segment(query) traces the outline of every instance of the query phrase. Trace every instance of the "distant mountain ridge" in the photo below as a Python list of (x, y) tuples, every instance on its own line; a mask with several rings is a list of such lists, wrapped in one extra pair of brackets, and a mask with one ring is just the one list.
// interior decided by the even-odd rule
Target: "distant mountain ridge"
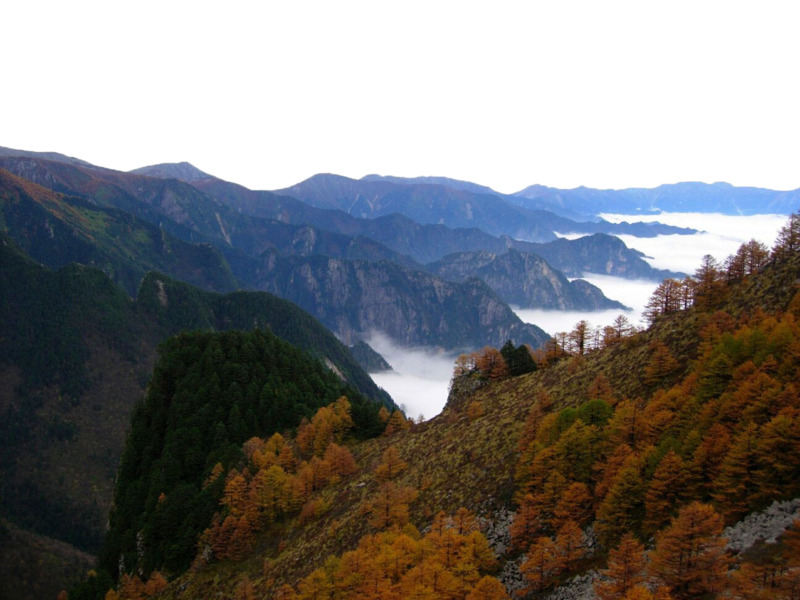
[(357, 180), (330, 174), (319, 174), (295, 185), (275, 192), (293, 197), (318, 208), (337, 209), (356, 217), (372, 219), (398, 212), (421, 224), (442, 224), (452, 228), (478, 228), (493, 236), (508, 236), (519, 240), (546, 242), (557, 238), (556, 233), (590, 233), (629, 234), (644, 237), (674, 233), (694, 233), (693, 230), (677, 228), (658, 223), (614, 224), (603, 221), (575, 221), (551, 212), (522, 206), (523, 202), (495, 193), (476, 193), (468, 190), (466, 185), (460, 182), (456, 188), (445, 185), (424, 183), (399, 183), (382, 178), (378, 180)]
[(191, 182), (213, 177), (187, 162), (180, 162), (178, 163), (162, 163), (145, 167), (139, 168), (129, 171), (131, 173), (161, 178), (172, 178), (187, 182)]
[[(523, 323), (485, 284), (459, 291), (459, 286), (422, 272), (422, 267), (369, 239), (348, 237), (309, 227), (250, 217), (187, 184), (174, 179), (158, 179), (106, 170), (85, 171), (71, 165), (13, 157), (0, 159), (0, 167), (21, 168), (23, 173), (43, 183), (76, 195), (59, 194), (9, 174), (0, 180), (0, 208), (13, 239), (43, 263), (55, 268), (74, 260), (103, 268), (133, 296), (145, 271), (156, 269), (216, 292), (243, 289), (271, 291), (304, 307), (349, 343), (357, 341), (357, 336), (379, 330), (413, 346), (429, 345), (452, 351), (503, 343), (506, 335), (519, 343), (542, 344), (547, 338), (543, 331)], [(317, 265), (327, 259), (351, 275), (357, 292), (344, 303), (336, 303), (335, 272), (315, 273), (315, 284), (331, 292), (323, 295), (304, 293), (311, 263)], [(458, 298), (458, 313), (451, 314), (431, 300), (430, 289), (449, 290)], [(377, 295), (388, 293), (376, 287), (391, 280), (389, 288), (402, 296), (403, 302), (379, 307), (372, 302)], [(367, 285), (359, 277), (366, 273), (383, 273)], [(141, 216), (141, 223), (119, 206)], [(455, 324), (469, 314), (472, 322)], [(32, 194), (16, 191), (20, 186), (30, 190)], [(283, 285), (275, 282), (279, 271)], [(33, 201), (33, 196), (50, 200)]]
[(534, 208), (548, 207), (555, 212), (561, 211), (586, 215), (598, 215), (602, 213), (636, 214), (656, 214), (660, 212), (688, 212), (719, 213), (733, 215), (746, 215), (770, 213), (790, 214), (800, 206), (800, 190), (780, 191), (750, 187), (738, 187), (722, 182), (710, 184), (694, 182), (661, 185), (655, 188), (634, 188), (618, 190), (601, 190), (583, 187), (566, 190), (537, 185), (531, 186), (509, 197), (510, 201), (515, 202), (520, 206)]

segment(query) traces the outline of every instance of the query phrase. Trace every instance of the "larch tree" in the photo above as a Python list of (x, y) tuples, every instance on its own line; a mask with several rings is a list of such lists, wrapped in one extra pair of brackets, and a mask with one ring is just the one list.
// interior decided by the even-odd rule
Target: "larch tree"
[(510, 600), (505, 588), (501, 582), (497, 579), (488, 575), (481, 578), (467, 595), (465, 600)]
[(720, 467), (719, 475), (712, 485), (711, 495), (721, 508), (723, 514), (726, 519), (732, 522), (747, 513), (751, 506), (752, 496), (756, 489), (756, 474), (759, 467), (757, 445), (759, 427), (754, 423), (749, 423), (734, 438), (727, 454)]
[(520, 565), (520, 570), (527, 581), (532, 592), (538, 593), (551, 586), (559, 571), (559, 559), (554, 541), (550, 537), (543, 536), (536, 539), (531, 546), (526, 556), (526, 560)]
[(595, 530), (599, 541), (603, 546), (610, 547), (616, 544), (624, 533), (634, 528), (640, 521), (644, 501), (645, 485), (642, 478), (642, 460), (635, 455), (631, 455), (626, 460), (615, 477), (607, 494), (596, 511)]
[(653, 533), (669, 522), (681, 499), (685, 493), (686, 471), (682, 460), (673, 450), (663, 457), (655, 471), (652, 479), (645, 495), (645, 519), (643, 525), (644, 530)]
[(592, 505), (593, 499), (588, 486), (582, 482), (572, 482), (564, 491), (554, 509), (552, 524), (555, 529), (560, 529), (567, 521), (573, 521), (580, 526), (586, 524), (592, 516)]
[(542, 522), (539, 516), (539, 511), (531, 494), (527, 494), (522, 500), (510, 526), (509, 531), (513, 547), (523, 551), (527, 549), (534, 539), (534, 536), (542, 530), (543, 526)]
[(558, 529), (555, 540), (555, 547), (559, 562), (559, 572), (570, 572), (575, 568), (577, 563), (586, 555), (586, 537), (578, 524), (571, 520), (568, 520)]
[(391, 481), (387, 481), (381, 485), (375, 496), (368, 505), (370, 516), (369, 521), (371, 526), (376, 529), (385, 529), (397, 525), (401, 526), (408, 522), (409, 512), (409, 504), (417, 499), (418, 494), (417, 490), (411, 487), (398, 485)]
[(650, 344), (651, 356), (650, 360), (644, 370), (644, 380), (647, 384), (652, 385), (657, 384), (674, 372), (678, 368), (679, 364), (665, 344), (659, 340), (655, 340)]
[(680, 510), (677, 516), (668, 527), (656, 536), (656, 545), (650, 556), (649, 572), (667, 585), (677, 599), (696, 598), (711, 594), (718, 594), (723, 589), (727, 574), (728, 560), (725, 554), (725, 539), (721, 537), (723, 526), (723, 519), (711, 505), (693, 502)]
[(407, 468), (407, 463), (403, 461), (396, 446), (393, 445), (386, 448), (383, 453), (381, 461), (375, 469), (375, 476), (381, 483), (395, 478)]
[(645, 577), (644, 572), (647, 562), (644, 546), (635, 537), (632, 533), (628, 532), (622, 536), (618, 545), (609, 552), (607, 568), (601, 572), (602, 578), (597, 580), (594, 584), (594, 591), (600, 600), (614, 600), (624, 597), (628, 591), (644, 581)]

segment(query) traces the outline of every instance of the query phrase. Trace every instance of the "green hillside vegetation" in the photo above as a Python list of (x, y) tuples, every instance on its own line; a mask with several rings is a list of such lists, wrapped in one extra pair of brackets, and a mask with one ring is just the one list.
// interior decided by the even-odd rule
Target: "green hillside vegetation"
[[(796, 375), (800, 367), (800, 218), (792, 216), (771, 252), (751, 243), (720, 265), (708, 257), (692, 279), (665, 281), (652, 299), (648, 330), (606, 331), (600, 344), (585, 344), (586, 323), (541, 351), (532, 353), (538, 368), (515, 378), (499, 362), (504, 353), (495, 349), (459, 360), (446, 410), (428, 423), (414, 424), (392, 416), (383, 437), (348, 444), (356, 466), (308, 492), (302, 506), (261, 528), (241, 525), (250, 508), (233, 491), (254, 486), (260, 470), (246, 457), (228, 474), (215, 523), (221, 532), (228, 517), (228, 546), (214, 548), (213, 537), (201, 537), (193, 568), (166, 585), (160, 597), (202, 596), (210, 590), (229, 597), (323, 598), (356, 597), (503, 598), (515, 591), (536, 598), (591, 567), (602, 572), (594, 587), (599, 598), (794, 598), (800, 578), (800, 522), (773, 545), (760, 544), (741, 554), (726, 552), (721, 528), (776, 500), (800, 496), (800, 407)], [(520, 589), (498, 589), (490, 577), (502, 576), (492, 562), (474, 563), (484, 541), (465, 542), (457, 520), (470, 521), (472, 514), (487, 534), (500, 527), (506, 510), (514, 511), (508, 544), (495, 559), (520, 574)], [(138, 576), (127, 576), (113, 597), (135, 598)], [(297, 439), (286, 442), (300, 456), (302, 443)]]
[[(135, 564), (147, 571), (164, 568), (172, 572), (186, 568), (194, 555), (197, 535), (207, 526), (221, 496), (223, 479), (203, 488), (203, 483), (216, 463), (228, 469), (241, 459), (240, 446), (251, 436), (265, 436), (297, 425), (302, 417), (310, 418), (317, 409), (343, 396), (349, 397), (356, 437), (367, 437), (381, 432), (377, 404), (364, 398), (305, 353), (261, 330), (250, 333), (235, 332), (182, 334), (164, 343), (144, 403), (134, 410), (131, 429), (118, 473), (111, 523), (101, 554), (101, 565), (115, 576), (118, 564)], [(144, 556), (136, 551), (144, 545)]]
[[(145, 276), (135, 301), (98, 269), (73, 264), (52, 271), (27, 257), (6, 234), (0, 234), (0, 449), (0, 500), (3, 516), (21, 528), (67, 542), (84, 551), (98, 552), (113, 492), (115, 474), (134, 404), (141, 398), (156, 359), (156, 345), (183, 330), (267, 329), (313, 355), (315, 359), (359, 389), (360, 393), (383, 405), (394, 406), (388, 395), (376, 386), (334, 335), (293, 304), (261, 292), (209, 293), (154, 273)], [(16, 598), (18, 592), (12, 589), (3, 597)], [(64, 560), (72, 560), (70, 552), (62, 554)], [(36, 561), (25, 563), (35, 571)]]
[(0, 228), (15, 240), (18, 246), (35, 260), (55, 269), (75, 262), (100, 269), (132, 296), (136, 295), (142, 277), (149, 271), (157, 270), (192, 284), (213, 291), (224, 292), (238, 289), (238, 284), (222, 254), (210, 244), (193, 244), (182, 241), (156, 226), (127, 212), (111, 207), (101, 207), (84, 199), (55, 192), (0, 170)]

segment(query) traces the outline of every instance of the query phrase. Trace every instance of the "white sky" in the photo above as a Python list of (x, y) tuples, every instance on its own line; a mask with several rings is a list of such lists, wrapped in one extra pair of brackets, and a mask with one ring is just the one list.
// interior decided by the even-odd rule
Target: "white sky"
[(623, 188), (690, 180), (787, 189), (800, 188), (800, 80), (797, 76), (800, 4), (795, 1), (519, 1), (287, 2), (67, 1), (4, 2), (0, 40), (3, 68), (0, 102), (0, 145), (30, 150), (62, 152), (104, 166), (126, 170), (154, 163), (186, 160), (214, 175), (262, 190), (288, 186), (320, 171), (358, 177), (374, 172), (404, 176), (443, 175), (478, 182), (509, 193), (534, 183), (563, 187)]

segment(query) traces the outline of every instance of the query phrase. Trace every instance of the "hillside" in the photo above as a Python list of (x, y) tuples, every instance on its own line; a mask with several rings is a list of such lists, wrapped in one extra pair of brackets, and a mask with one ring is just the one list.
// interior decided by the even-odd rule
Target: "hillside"
[(511, 249), (500, 256), (487, 252), (464, 253), (449, 255), (439, 261), (427, 265), (427, 269), (447, 280), (462, 281), (475, 276), (488, 284), (509, 305), (525, 308), (537, 308), (555, 310), (602, 310), (613, 309), (624, 310), (625, 306), (606, 297), (599, 288), (584, 281), (570, 281), (560, 272), (553, 269), (541, 257)]
[(135, 302), (100, 270), (72, 264), (55, 271), (45, 268), (22, 253), (6, 235), (0, 235), (0, 450), (0, 500), (3, 516), (21, 528), (59, 540), (85, 551), (98, 551), (112, 496), (115, 473), (133, 406), (141, 398), (153, 367), (158, 343), (185, 329), (217, 330), (267, 328), (307, 351), (373, 399), (391, 406), (391, 399), (379, 389), (336, 338), (309, 315), (288, 302), (263, 293), (243, 292), (222, 295), (206, 292), (153, 272), (144, 279)]
[[(544, 341), (544, 333), (523, 323), (486, 288), (473, 286), (459, 295), (458, 312), (444, 320), (454, 320), (459, 315), (470, 315), (469, 328), (445, 322), (441, 328), (429, 324), (443, 318), (441, 308), (432, 303), (431, 288), (448, 290), (445, 295), (454, 296), (453, 284), (425, 274), (414, 275), (409, 269), (422, 269), (415, 261), (364, 235), (349, 236), (305, 224), (289, 224), (245, 214), (183, 181), (25, 158), (0, 158), (0, 163), (20, 175), (5, 174), (0, 181), (0, 196), (5, 219), (1, 225), (28, 253), (48, 266), (58, 267), (73, 261), (101, 268), (133, 296), (145, 272), (155, 269), (214, 292), (241, 289), (269, 291), (302, 306), (347, 340), (378, 330), (390, 334), (398, 331), (398, 318), (407, 318), (412, 325), (398, 340), (407, 344), (435, 346), (452, 350), (502, 343), (504, 334), (537, 345)], [(375, 310), (375, 296), (387, 293), (373, 286), (381, 282), (373, 279), (348, 297), (346, 306), (332, 300), (335, 294), (308, 295), (300, 284), (308, 280), (307, 264), (318, 264), (322, 260), (332, 261), (350, 271), (386, 272), (379, 280), (398, 279), (395, 291), (403, 291), (402, 311)], [(315, 273), (316, 280), (324, 290), (337, 285), (332, 273)], [(281, 264), (279, 281), (274, 270), (275, 256)], [(236, 186), (219, 182), (223, 190), (237, 190)]]
[[(772, 252), (745, 247), (723, 268), (706, 262), (693, 279), (664, 281), (663, 287), (691, 285), (691, 303), (685, 304), (655, 294), (647, 331), (608, 330), (597, 347), (579, 344), (580, 327), (571, 334), (569, 347), (552, 343), (536, 355), (535, 372), (510, 378), (498, 351), (485, 350), (459, 359), (446, 409), (431, 421), (414, 425), (392, 417), (382, 437), (365, 441), (317, 435), (330, 415), (316, 417), (292, 438), (248, 441), (249, 455), (224, 477), (223, 501), (202, 538), (191, 570), (150, 577), (163, 598), (201, 597), (210, 590), (235, 597), (326, 598), (363, 594), (367, 597), (504, 598), (513, 593), (534, 599), (590, 569), (588, 589), (601, 598), (791, 597), (800, 575), (800, 523), (774, 543), (726, 549), (722, 529), (777, 500), (800, 496), (800, 400), (796, 386), (800, 307), (800, 217), (792, 216)], [(256, 494), (263, 476), (281, 482), (310, 481), (298, 461), (310, 466), (316, 461), (316, 473), (327, 473), (324, 483), (302, 487), (264, 521), (258, 516), (271, 504)], [(356, 462), (336, 462), (326, 448), (343, 443)], [(125, 576), (117, 597), (126, 598), (144, 583)], [(485, 553), (491, 546), (498, 564)], [(218, 470), (210, 481), (223, 480)]]
[(321, 256), (304, 257), (298, 256), (282, 257), (275, 251), (264, 255), (254, 279), (257, 287), (289, 300), (311, 313), (347, 343), (351, 344), (377, 330), (406, 346), (434, 346), (449, 350), (464, 351), (485, 344), (500, 345), (508, 339), (538, 347), (550, 337), (538, 327), (523, 323), (503, 301), (481, 280), (473, 278), (461, 283), (453, 283), (425, 272), (407, 269), (389, 262), (348, 261)]

